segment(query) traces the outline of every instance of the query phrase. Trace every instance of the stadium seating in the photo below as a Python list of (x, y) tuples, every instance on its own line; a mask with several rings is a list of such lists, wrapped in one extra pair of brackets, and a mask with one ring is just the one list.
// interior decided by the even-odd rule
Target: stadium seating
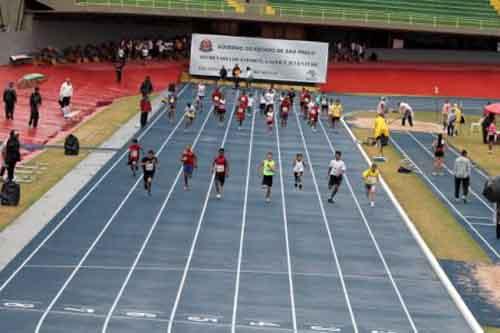
[(417, 1), (411, 0), (268, 0), (269, 4), (275, 9), (276, 15), (287, 16), (300, 16), (344, 19), (345, 20), (356, 20), (368, 22), (379, 21), (390, 23), (405, 23), (419, 25), (488, 28), (500, 28), (500, 17), (488, 0), (421, 0)]
[(241, 14), (246, 8), (235, 0), (155, 0), (80, 0), (76, 0), (77, 3), (83, 5), (100, 5), (104, 6), (107, 5), (124, 7), (147, 8), (169, 9), (176, 10), (194, 10), (216, 12), (235, 11)]

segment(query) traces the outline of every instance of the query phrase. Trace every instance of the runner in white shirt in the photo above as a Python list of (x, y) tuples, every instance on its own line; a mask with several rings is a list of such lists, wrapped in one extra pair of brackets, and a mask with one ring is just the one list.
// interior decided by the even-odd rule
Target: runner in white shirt
[(249, 94), (248, 99), (248, 104), (246, 112), (250, 115), (248, 116), (252, 116), (253, 112), (253, 108), (254, 100), (253, 94)]
[(303, 158), (303, 156), (300, 152), (299, 154), (297, 154), (295, 159), (293, 163), (293, 170), (294, 174), (295, 182), (294, 186), (300, 190), (302, 190), (303, 186), (302, 178), (306, 167), (307, 167), (307, 165)]
[(412, 108), (408, 103), (404, 102), (400, 102), (399, 107), (400, 113), (402, 117), (402, 126), (406, 126), (405, 125), (407, 119), (410, 126), (411, 127), (413, 127), (413, 123), (414, 113)]
[(259, 104), (259, 108), (261, 115), (264, 115), (266, 107), (266, 101), (265, 94), (261, 92)]
[(334, 203), (334, 198), (337, 193), (342, 182), (343, 176), (346, 170), (345, 164), (341, 158), (342, 154), (340, 151), (335, 151), (335, 159), (331, 160), (329, 165), (328, 174), (329, 180), (328, 187), (331, 192), (330, 196), (328, 200), (329, 203)]
[(268, 105), (274, 105), (275, 98), (275, 94), (273, 90), (271, 89), (269, 89), (265, 94), (264, 96), (265, 100), (265, 105), (267, 109)]
[(203, 111), (203, 104), (206, 92), (206, 87), (204, 83), (200, 83), (198, 84), (197, 93), (197, 106), (196, 104), (197, 109), (201, 112)]

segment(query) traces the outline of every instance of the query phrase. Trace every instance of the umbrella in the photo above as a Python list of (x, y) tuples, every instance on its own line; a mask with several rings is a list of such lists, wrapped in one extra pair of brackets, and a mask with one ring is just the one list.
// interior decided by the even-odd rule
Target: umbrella
[(47, 80), (47, 78), (44, 74), (36, 73), (31, 73), (23, 76), (22, 78), (18, 80), (17, 84), (18, 88), (23, 89), (32, 88), (38, 86)]
[(500, 103), (494, 103), (496, 104), (491, 104), (486, 106), (485, 109), (488, 113), (495, 114), (500, 114)]

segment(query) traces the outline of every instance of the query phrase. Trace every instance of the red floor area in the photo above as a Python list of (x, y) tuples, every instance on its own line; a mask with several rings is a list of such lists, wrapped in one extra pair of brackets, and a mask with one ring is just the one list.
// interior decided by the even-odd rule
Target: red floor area
[(496, 87), (500, 81), (500, 66), (490, 65), (438, 64), (396, 63), (341, 64), (330, 64), (328, 72), (328, 83), (322, 86), (323, 91), (345, 93), (364, 93), (410, 95), (434, 95), (434, 87), (439, 87), (439, 96), (453, 96), (485, 98), (500, 98), (500, 90)]
[(0, 140), (4, 140), (11, 129), (20, 130), (22, 143), (44, 143), (54, 137), (62, 131), (75, 125), (75, 123), (64, 120), (58, 106), (58, 97), (60, 84), (67, 77), (71, 79), (74, 87), (74, 94), (72, 110), (80, 110), (82, 115), (90, 115), (96, 110), (98, 106), (120, 97), (138, 94), (139, 87), (145, 76), (150, 75), (154, 85), (158, 89), (165, 89), (169, 83), (177, 81), (186, 65), (182, 63), (152, 63), (145, 66), (138, 64), (129, 64), (125, 67), (122, 84), (115, 83), (114, 69), (111, 64), (85, 64), (75, 65), (41, 66), (24, 65), (16, 67), (8, 66), (0, 66), (0, 81), (3, 85), (10, 81), (16, 81), (24, 75), (30, 73), (41, 73), (47, 75), (48, 79), (41, 87), (41, 92), (43, 99), (39, 128), (35, 130), (28, 128), (29, 112), (29, 97), (32, 89), (18, 90), (18, 103), (16, 108), (14, 121), (6, 121), (2, 111), (0, 115)]

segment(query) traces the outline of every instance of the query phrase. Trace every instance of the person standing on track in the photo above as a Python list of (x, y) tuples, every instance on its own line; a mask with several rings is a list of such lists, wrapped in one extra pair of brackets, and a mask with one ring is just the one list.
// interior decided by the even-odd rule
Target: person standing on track
[(497, 135), (497, 129), (495, 121), (491, 122), (487, 129), (488, 137), (488, 145), (489, 149), (488, 152), (489, 154), (493, 154), (493, 144), (495, 143)]
[(368, 169), (364, 171), (362, 175), (365, 185), (368, 200), (369, 200), (371, 208), (375, 206), (375, 199), (376, 185), (378, 182), (380, 174), (377, 164), (373, 163)]
[(432, 145), (433, 146), (434, 154), (434, 159), (433, 170), (432, 175), (435, 176), (440, 175), (441, 177), (444, 173), (443, 174), (444, 163), (444, 159), (446, 148), (446, 143), (443, 137), (443, 134), (440, 133), (434, 141)]
[(346, 170), (345, 162), (341, 159), (342, 153), (339, 151), (335, 151), (335, 159), (331, 160), (329, 166), (328, 172), (329, 178), (328, 187), (330, 191), (330, 196), (328, 200), (329, 203), (335, 203), (334, 198), (338, 191), (342, 182), (343, 176)]
[(31, 94), (30, 99), (30, 114), (29, 127), (37, 128), (40, 114), (40, 108), (42, 104), (42, 99), (41, 95), (39, 91), (39, 87), (35, 87), (34, 92)]
[(402, 118), (402, 126), (404, 127), (406, 123), (407, 119), (410, 126), (410, 127), (414, 127), (413, 126), (414, 113), (412, 108), (408, 103), (404, 102), (400, 102), (399, 106), (399, 110)]
[(183, 163), (184, 185), (184, 190), (189, 190), (190, 188), (189, 181), (192, 177), (194, 169), (198, 168), (197, 167), (197, 158), (195, 154), (192, 149), (192, 145), (188, 144), (182, 154), (181, 158), (181, 162)]
[(299, 189), (300, 190), (304, 189), (303, 188), (303, 178), (304, 172), (307, 167), (307, 165), (303, 158), (303, 154), (299, 153), (298, 153), (295, 158), (293, 162), (293, 168), (294, 178), (295, 180), (294, 187)]
[(214, 173), (216, 193), (216, 198), (221, 200), (223, 193), (223, 189), (225, 182), (226, 178), (229, 177), (229, 161), (225, 156), (225, 152), (223, 148), (220, 148), (217, 156), (214, 160), (212, 164), (212, 173)]
[(467, 199), (470, 181), (470, 176), (472, 169), (472, 164), (470, 160), (467, 156), (467, 151), (462, 149), (461, 155), (455, 161), (453, 170), (455, 182), (455, 200), (458, 202), (460, 199), (459, 194), (460, 196), (460, 188), (462, 185), (462, 191), (463, 195), (462, 198), (465, 204), (467, 203)]
[(138, 170), (138, 165), (140, 158), (140, 153), (142, 149), (137, 139), (133, 139), (130, 144), (128, 148), (128, 164), (132, 172), (132, 175), (135, 177)]
[(387, 112), (387, 104), (386, 99), (385, 97), (381, 97), (379, 102), (377, 106), (377, 110), (376, 111), (378, 115), (382, 114), (386, 114)]
[(152, 110), (151, 102), (150, 101), (148, 96), (144, 94), (140, 102), (140, 109), (141, 113), (140, 118), (140, 124), (141, 128), (145, 127), (148, 121), (148, 118), (149, 114)]
[(14, 82), (9, 82), (6, 89), (4, 91), (3, 95), (3, 99), (5, 111), (5, 115), (7, 120), (14, 120), (14, 116), (15, 106), (17, 102), (17, 93), (14, 86)]
[(456, 111), (453, 107), (451, 110), (451, 111), (448, 116), (447, 131), (447, 135), (450, 137), (455, 135), (455, 127), (457, 119)]
[(273, 156), (272, 152), (268, 152), (265, 160), (263, 160), (260, 167), (260, 171), (263, 177), (262, 182), (263, 189), (266, 191), (265, 198), (266, 202), (269, 203), (271, 202), (271, 192), (273, 184), (273, 178), (275, 174), (276, 170), (275, 161), (273, 160)]
[(152, 183), (156, 169), (159, 163), (159, 162), (153, 150), (149, 150), (147, 156), (145, 156), (142, 160), (144, 186), (149, 195), (151, 195), (152, 185)]
[(389, 128), (385, 120), (384, 112), (376, 115), (374, 126), (374, 134), (375, 144), (378, 146), (379, 150), (379, 159), (384, 159), (384, 157), (383, 148), (388, 144), (389, 138)]
[(446, 100), (443, 105), (442, 108), (441, 114), (442, 118), (443, 130), (444, 132), (446, 130), (448, 122), (448, 117), (450, 113), (452, 107), (450, 102), (448, 101), (450, 100)]

